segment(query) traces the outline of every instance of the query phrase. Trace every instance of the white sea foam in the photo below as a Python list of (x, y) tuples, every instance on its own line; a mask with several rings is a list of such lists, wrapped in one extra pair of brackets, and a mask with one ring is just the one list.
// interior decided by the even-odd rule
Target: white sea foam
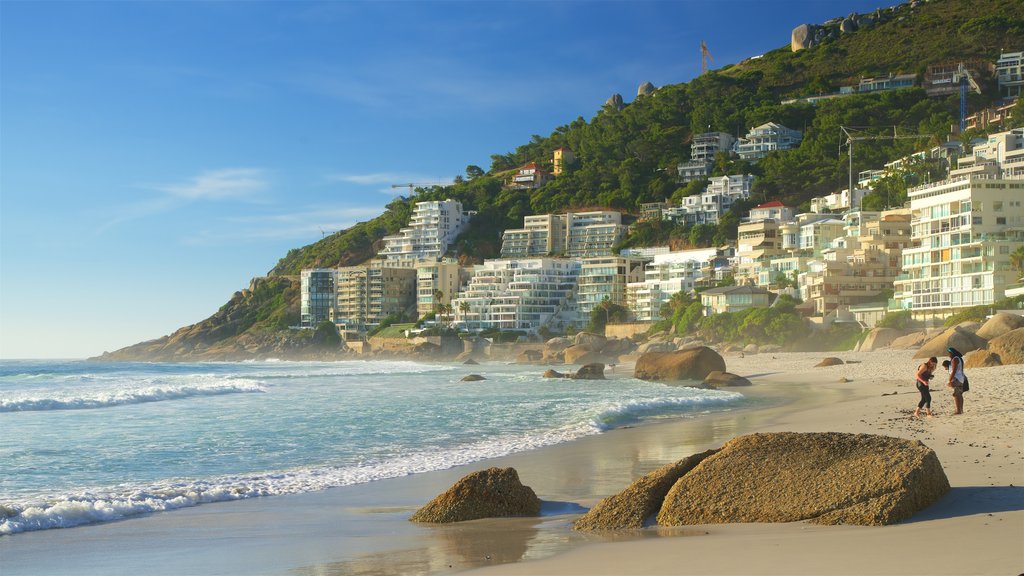
[(247, 379), (233, 379), (210, 384), (164, 385), (148, 386), (126, 389), (84, 391), (76, 395), (69, 393), (63, 396), (43, 397), (0, 398), (0, 413), (5, 412), (96, 409), (124, 405), (175, 400), (200, 396), (213, 396), (240, 393), (256, 393), (265, 392), (265, 388), (256, 381)]
[(740, 399), (742, 395), (734, 392), (714, 391), (708, 390), (691, 397), (665, 397), (640, 400), (632, 400), (616, 404), (603, 411), (594, 418), (593, 425), (603, 431), (638, 422), (645, 418), (674, 412), (686, 408), (718, 405)]

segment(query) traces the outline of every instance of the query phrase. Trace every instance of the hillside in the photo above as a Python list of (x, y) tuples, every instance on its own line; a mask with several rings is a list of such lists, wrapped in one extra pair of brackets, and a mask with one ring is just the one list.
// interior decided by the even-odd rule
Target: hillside
[[(922, 147), (944, 141), (958, 111), (959, 98), (929, 99), (920, 88), (852, 96), (810, 104), (781, 105), (784, 98), (837, 91), (839, 85), (856, 82), (858, 77), (894, 73), (922, 73), (928, 64), (976, 58), (994, 62), (1001, 49), (1024, 48), (1024, 18), (1018, 0), (935, 0), (905, 4), (870, 15), (857, 31), (839, 34), (836, 21), (824, 28), (834, 38), (795, 53), (789, 48), (790, 30), (771, 31), (784, 46), (760, 56), (710, 72), (687, 83), (664, 86), (619, 108), (606, 104), (588, 121), (580, 117), (509, 152), (492, 155), (489, 169), (468, 166), (466, 179), (451, 186), (417, 190), (414, 198), (396, 198), (381, 216), (287, 253), (264, 279), (257, 280), (208, 319), (157, 340), (138, 344), (101, 357), (105, 360), (176, 360), (275, 356), (308, 349), (305, 337), (282, 329), (298, 323), (297, 276), (303, 268), (354, 265), (374, 256), (382, 237), (396, 231), (408, 221), (415, 201), (453, 198), (479, 213), (457, 243), (457, 252), (477, 260), (498, 255), (501, 230), (522, 225), (522, 216), (600, 205), (633, 213), (641, 203), (679, 198), (699, 191), (699, 183), (681, 187), (675, 182), (675, 164), (688, 158), (688, 143), (694, 133), (715, 130), (737, 133), (771, 120), (805, 132), (799, 149), (771, 155), (752, 167), (741, 161), (720, 159), (715, 174), (749, 171), (757, 176), (753, 197), (758, 202), (777, 198), (793, 206), (847, 186), (848, 157), (837, 154), (841, 143), (840, 126), (899, 126), (908, 133), (927, 134), (931, 139), (874, 142), (857, 150), (854, 170), (872, 169)], [(686, 229), (660, 225), (640, 226), (625, 243), (638, 246), (659, 242), (705, 245), (735, 238), (739, 214), (750, 207), (741, 203), (717, 225)], [(504, 191), (502, 174), (531, 160), (549, 166), (553, 149), (564, 146), (573, 150), (579, 159), (564, 175), (535, 191)], [(972, 95), (971, 110), (988, 105), (996, 96), (994, 82), (988, 82), (982, 95)]]

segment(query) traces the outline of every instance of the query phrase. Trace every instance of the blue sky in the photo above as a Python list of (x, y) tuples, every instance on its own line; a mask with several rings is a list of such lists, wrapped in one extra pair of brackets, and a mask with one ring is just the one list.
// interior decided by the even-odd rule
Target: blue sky
[(611, 94), (620, 92), (628, 102), (645, 80), (660, 85), (687, 81), (700, 72), (699, 41), (706, 40), (717, 67), (788, 44), (792, 27), (887, 5), (862, 0), (776, 1), (695, 0), (672, 2), (0, 2), (0, 358), (85, 357), (161, 336), (207, 317), (254, 277), (264, 274), (289, 250), (378, 214), (395, 193), (392, 183), (447, 181), (473, 163), (487, 169), (492, 153), (504, 153), (581, 115), (589, 120)]

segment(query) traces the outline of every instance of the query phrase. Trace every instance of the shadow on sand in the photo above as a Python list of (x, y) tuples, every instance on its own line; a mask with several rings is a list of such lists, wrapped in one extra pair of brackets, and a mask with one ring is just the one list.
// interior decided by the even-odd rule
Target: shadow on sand
[(980, 514), (1019, 511), (1024, 510), (1024, 487), (1010, 486), (991, 486), (987, 487), (954, 487), (935, 504), (916, 514), (911, 518), (901, 523), (907, 524), (935, 520), (968, 516)]

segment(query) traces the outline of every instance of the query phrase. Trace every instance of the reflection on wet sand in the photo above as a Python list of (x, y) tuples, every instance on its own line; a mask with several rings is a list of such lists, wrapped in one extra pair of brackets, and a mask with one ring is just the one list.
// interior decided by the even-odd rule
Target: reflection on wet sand
[(560, 516), (536, 518), (509, 518), (478, 520), (445, 525), (423, 525), (429, 536), (423, 540), (423, 547), (374, 553), (339, 562), (298, 568), (290, 572), (296, 576), (363, 576), (448, 574), (478, 567), (546, 558), (585, 543), (623, 541), (647, 538), (706, 535), (706, 531), (681, 528), (661, 528), (642, 530), (623, 530), (603, 533), (577, 532), (571, 529), (571, 524), (578, 514)]

